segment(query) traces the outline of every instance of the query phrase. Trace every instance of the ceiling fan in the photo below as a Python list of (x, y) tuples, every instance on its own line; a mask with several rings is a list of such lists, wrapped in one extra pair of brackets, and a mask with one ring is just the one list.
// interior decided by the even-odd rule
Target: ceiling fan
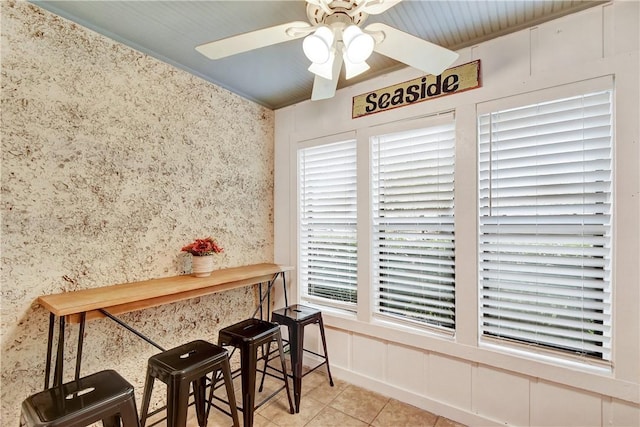
[(283, 42), (304, 37), (303, 46), (304, 53), (311, 62), (310, 71), (315, 74), (311, 100), (319, 100), (334, 97), (341, 69), (345, 65), (345, 77), (348, 79), (369, 70), (366, 61), (373, 51), (394, 59), (429, 74), (439, 75), (459, 57), (457, 53), (381, 23), (373, 23), (363, 28), (361, 26), (369, 15), (383, 13), (402, 0), (306, 0), (306, 11), (309, 22), (295, 21), (229, 37), (197, 46), (196, 50), (207, 57), (214, 60)]

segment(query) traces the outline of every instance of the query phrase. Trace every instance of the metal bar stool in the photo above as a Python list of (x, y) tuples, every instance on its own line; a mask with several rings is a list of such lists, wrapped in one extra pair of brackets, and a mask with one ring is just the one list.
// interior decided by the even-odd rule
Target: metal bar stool
[[(230, 415), (233, 420), (234, 426), (239, 427), (239, 420), (235, 400), (228, 354), (227, 350), (203, 340), (196, 340), (163, 352), (149, 358), (143, 397), (143, 404), (141, 414), (141, 425), (144, 427), (149, 415), (148, 411), (155, 377), (167, 385), (167, 427), (184, 427), (186, 423), (188, 403), (190, 392), (190, 385), (192, 385), (198, 422), (199, 426), (203, 427), (207, 425), (217, 373), (222, 372), (227, 393), (229, 397)], [(208, 373), (212, 373), (212, 382), (208, 400), (205, 399)]]
[[(272, 342), (276, 341), (283, 371), (286, 372), (282, 340), (279, 326), (270, 322), (254, 318), (250, 318), (220, 330), (218, 344), (222, 346), (232, 346), (240, 350), (241, 365), (240, 370), (242, 385), (242, 401), (243, 423), (245, 427), (252, 427), (255, 409), (262, 405), (282, 389), (277, 390), (257, 405), (255, 403), (255, 391), (258, 355), (259, 349), (266, 345), (267, 351), (260, 357), (266, 360), (269, 354), (269, 347)], [(294, 410), (286, 374), (282, 374), (282, 378), (289, 402), (290, 413), (294, 415)]]
[[(274, 323), (288, 327), (288, 343), (290, 352), (293, 383), (294, 385), (294, 396), (296, 412), (299, 412), (301, 395), (302, 382), (302, 378), (322, 366), (326, 365), (330, 385), (333, 387), (334, 383), (331, 375), (324, 328), (321, 311), (307, 306), (297, 304), (273, 311), (271, 319)], [(318, 324), (321, 336), (324, 354), (322, 355), (304, 348), (304, 327), (313, 324)], [(303, 364), (303, 355), (305, 351), (315, 355), (324, 359), (323, 362), (303, 374), (302, 372)], [(266, 370), (263, 374), (262, 381), (264, 381), (264, 374)]]
[(113, 427), (120, 426), (120, 420), (124, 427), (139, 427), (139, 422), (136, 406), (133, 386), (113, 370), (105, 370), (43, 391), (30, 396), (22, 402), (21, 426), (36, 427), (44, 426), (53, 427), (81, 427), (90, 425), (101, 420), (105, 427)]

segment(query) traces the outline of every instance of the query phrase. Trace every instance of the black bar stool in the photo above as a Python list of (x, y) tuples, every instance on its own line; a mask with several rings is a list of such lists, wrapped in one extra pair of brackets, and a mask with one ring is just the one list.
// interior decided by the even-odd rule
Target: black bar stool
[[(216, 376), (221, 371), (229, 398), (230, 414), (233, 420), (234, 426), (239, 427), (239, 422), (234, 393), (228, 354), (227, 350), (203, 340), (196, 340), (163, 352), (149, 358), (143, 397), (143, 404), (141, 414), (141, 426), (145, 426), (148, 415), (148, 411), (155, 377), (167, 385), (167, 427), (184, 427), (186, 423), (190, 386), (192, 384), (198, 422), (199, 426), (206, 427), (209, 414)], [(208, 373), (212, 373), (212, 382), (208, 401), (206, 399), (206, 382)]]
[[(297, 304), (273, 311), (271, 319), (274, 323), (288, 327), (288, 342), (291, 360), (292, 375), (294, 387), (295, 410), (299, 413), (301, 396), (302, 378), (313, 371), (324, 365), (326, 365), (330, 385), (333, 387), (334, 385), (330, 370), (325, 334), (321, 311), (307, 306)], [(318, 324), (321, 336), (324, 353), (323, 355), (304, 349), (304, 327), (313, 324)], [(302, 371), (303, 365), (303, 357), (304, 351), (320, 357), (325, 360), (303, 375)]]
[(113, 370), (105, 370), (43, 391), (30, 396), (22, 402), (21, 426), (36, 427), (44, 426), (53, 427), (71, 426), (76, 427), (88, 426), (102, 419), (104, 427), (113, 427), (120, 426), (120, 420), (124, 427), (139, 427), (139, 421), (135, 401), (133, 386)]
[[(269, 354), (269, 347), (272, 342), (276, 341), (283, 371), (286, 372), (282, 340), (279, 325), (270, 322), (254, 318), (250, 318), (220, 330), (218, 344), (222, 346), (232, 346), (239, 349), (241, 362), (240, 372), (242, 383), (242, 407), (244, 426), (249, 427), (253, 426), (254, 411), (282, 389), (278, 390), (256, 405), (255, 401), (257, 364), (259, 347), (267, 345), (267, 352), (260, 357), (266, 360)], [(289, 386), (286, 374), (282, 375), (290, 407), (290, 414), (294, 413)]]

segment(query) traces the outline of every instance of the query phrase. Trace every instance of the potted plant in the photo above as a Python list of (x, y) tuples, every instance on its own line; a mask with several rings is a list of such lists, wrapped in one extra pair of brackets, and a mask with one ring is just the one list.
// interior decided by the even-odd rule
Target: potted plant
[(213, 255), (219, 253), (223, 252), (223, 249), (211, 236), (203, 239), (197, 239), (193, 242), (183, 247), (181, 251), (190, 253), (192, 256), (192, 271), (195, 277), (208, 277), (214, 269), (214, 264)]

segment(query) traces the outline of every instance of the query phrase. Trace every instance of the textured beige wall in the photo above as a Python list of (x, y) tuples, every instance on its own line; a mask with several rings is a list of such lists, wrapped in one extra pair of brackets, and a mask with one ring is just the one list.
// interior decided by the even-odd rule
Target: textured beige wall
[[(2, 425), (17, 425), (20, 401), (43, 386), (48, 314), (34, 302), (39, 295), (173, 275), (190, 271), (190, 260), (179, 249), (196, 237), (214, 236), (226, 250), (216, 258), (220, 268), (273, 261), (273, 139), (274, 113), (188, 74), (24, 2), (1, 1), (2, 128), (2, 314)], [(218, 328), (248, 316), (255, 303), (255, 288), (245, 288), (121, 316), (128, 322), (167, 348), (197, 338), (216, 340)], [(112, 367), (136, 385), (139, 399), (147, 358), (157, 350), (105, 319), (87, 324), (83, 374)], [(74, 349), (68, 346), (65, 379), (71, 379)], [(67, 333), (75, 340), (77, 327), (70, 327)]]

